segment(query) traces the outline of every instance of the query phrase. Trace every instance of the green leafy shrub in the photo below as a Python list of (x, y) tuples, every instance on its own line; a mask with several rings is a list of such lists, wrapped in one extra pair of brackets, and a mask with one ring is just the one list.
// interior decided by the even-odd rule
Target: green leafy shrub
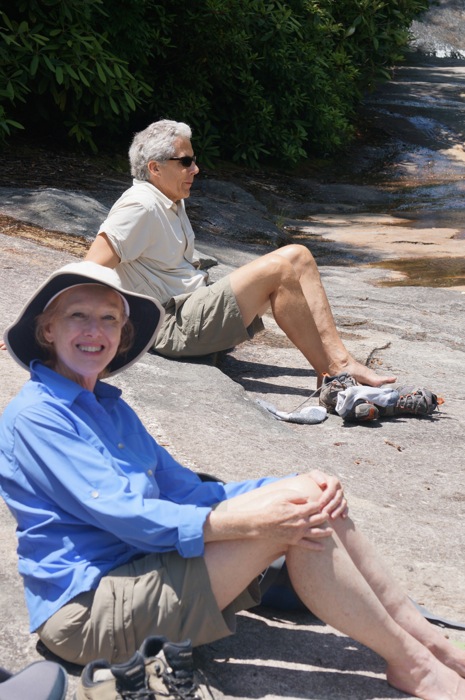
[(5, 134), (20, 123), (28, 124), (31, 116), (45, 123), (58, 116), (58, 122), (67, 127), (70, 136), (93, 145), (94, 139), (138, 129), (161, 117), (186, 121), (194, 127), (196, 148), (203, 162), (212, 162), (217, 156), (250, 165), (276, 160), (292, 165), (311, 154), (333, 153), (347, 145), (354, 131), (354, 112), (364, 92), (379, 80), (388, 78), (391, 66), (400, 60), (408, 39), (408, 28), (413, 18), (428, 5), (428, 0), (206, 0), (176, 3), (166, 0), (19, 0), (14, 10), (2, 14), (0, 41), (0, 83), (7, 86), (0, 94), (0, 124)]
[(293, 165), (309, 154), (333, 153), (348, 143), (353, 135), (355, 110), (365, 90), (379, 79), (388, 77), (388, 67), (400, 60), (401, 50), (407, 43), (409, 25), (413, 16), (426, 7), (427, 0), (288, 0), (197, 0), (173, 10), (170, 27), (172, 42), (164, 47), (163, 60), (150, 62), (150, 71), (155, 88), (149, 100), (148, 119), (153, 115), (165, 115), (186, 120), (194, 126), (198, 145), (202, 156), (203, 138), (198, 137), (204, 123), (209, 123), (217, 139), (217, 146), (222, 157), (250, 164), (277, 159)]
[[(104, 125), (111, 130), (124, 122), (150, 92), (150, 87), (128, 70), (128, 64), (112, 48), (108, 35), (100, 30), (104, 14), (103, 0), (20, 0), (7, 12), (1, 12), (0, 35), (0, 79), (7, 88), (0, 92), (1, 105), (5, 115), (12, 113), (24, 124), (53, 123), (55, 128), (66, 127), (69, 135), (79, 142), (84, 141), (95, 149), (92, 133), (96, 128)], [(19, 125), (4, 116), (3, 131), (10, 131), (10, 127)]]

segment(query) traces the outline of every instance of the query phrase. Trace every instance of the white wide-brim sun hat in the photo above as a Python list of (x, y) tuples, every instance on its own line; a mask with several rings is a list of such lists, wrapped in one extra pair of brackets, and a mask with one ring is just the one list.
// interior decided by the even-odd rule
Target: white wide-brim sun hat
[(129, 317), (134, 327), (134, 343), (127, 353), (115, 357), (108, 366), (108, 376), (114, 375), (133, 364), (152, 347), (164, 316), (163, 307), (156, 299), (123, 289), (119, 276), (114, 270), (89, 261), (83, 261), (68, 264), (54, 272), (36, 291), (26, 304), (16, 321), (7, 328), (4, 334), (4, 341), (12, 357), (25, 369), (29, 369), (30, 362), (35, 359), (46, 360), (45, 352), (37, 343), (35, 337), (35, 320), (53, 298), (70, 287), (82, 284), (101, 284), (119, 293), (127, 303), (129, 310)]

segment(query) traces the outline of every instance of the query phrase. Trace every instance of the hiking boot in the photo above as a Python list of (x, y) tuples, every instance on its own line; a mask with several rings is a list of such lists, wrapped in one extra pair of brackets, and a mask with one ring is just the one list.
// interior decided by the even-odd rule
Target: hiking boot
[(75, 693), (74, 700), (156, 700), (155, 694), (147, 685), (145, 662), (144, 658), (140, 652), (136, 652), (130, 660), (124, 663), (111, 665), (104, 659), (95, 660), (86, 665), (82, 673)]
[(192, 645), (189, 639), (179, 643), (168, 642), (164, 637), (151, 636), (147, 638), (139, 650), (145, 661), (148, 685), (157, 698), (171, 698), (177, 700), (204, 700), (208, 697), (213, 698), (212, 694), (205, 683), (200, 687), (200, 675), (194, 668)]
[(381, 416), (393, 416), (402, 414), (425, 415), (430, 415), (445, 401), (432, 392), (424, 388), (412, 386), (403, 386), (400, 385), (393, 387), (399, 394), (399, 398), (394, 406), (380, 407), (379, 410)]
[(336, 413), (337, 396), (339, 392), (353, 386), (357, 386), (358, 382), (353, 377), (347, 373), (342, 373), (332, 376), (324, 375), (319, 397), (319, 404), (327, 409), (328, 412), (332, 413)]
[[(361, 386), (353, 377), (347, 373), (343, 373), (333, 376), (324, 375), (322, 385), (320, 390), (319, 403), (332, 413), (337, 413), (336, 408), (339, 392), (346, 390), (352, 387)], [(342, 416), (344, 421), (351, 422), (363, 422), (375, 420), (379, 417), (379, 410), (374, 404), (364, 399), (359, 399), (350, 410)]]
[(364, 422), (378, 419), (380, 413), (380, 409), (372, 403), (359, 399), (354, 405), (350, 411), (343, 416), (343, 421), (354, 422)]

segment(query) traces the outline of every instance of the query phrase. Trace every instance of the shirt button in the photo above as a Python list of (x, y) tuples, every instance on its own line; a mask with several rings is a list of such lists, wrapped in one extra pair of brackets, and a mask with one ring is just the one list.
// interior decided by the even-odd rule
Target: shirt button
[(92, 491), (91, 494), (92, 498), (98, 498), (99, 496), (99, 492), (96, 490)]
[(148, 471), (147, 469), (147, 474), (150, 476), (154, 475), (153, 474), (153, 472), (150, 468)]
[(123, 449), (124, 447), (124, 443), (120, 442), (120, 444), (119, 442), (117, 446), (119, 449)]

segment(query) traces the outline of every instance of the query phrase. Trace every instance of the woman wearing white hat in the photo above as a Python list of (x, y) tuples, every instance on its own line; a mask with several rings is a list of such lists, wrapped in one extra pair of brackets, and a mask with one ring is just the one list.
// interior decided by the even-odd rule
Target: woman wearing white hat
[(163, 635), (175, 642), (190, 637), (195, 645), (206, 643), (235, 631), (234, 612), (258, 603), (256, 577), (273, 561), (284, 553), (293, 586), (302, 601), (320, 618), (377, 652), (386, 660), (388, 681), (395, 687), (426, 700), (458, 700), (465, 696), (465, 653), (451, 645), (418, 611), (384, 570), (373, 549), (350, 520), (340, 481), (318, 471), (278, 480), (270, 478), (227, 484), (202, 481), (196, 474), (181, 466), (151, 437), (115, 387), (100, 380), (134, 363), (152, 344), (163, 313), (155, 300), (123, 290), (114, 271), (89, 262), (70, 264), (54, 273), (29, 301), (19, 318), (5, 333), (6, 346), (17, 361), (31, 370), (31, 379), (4, 411), (0, 427), (0, 491), (17, 521), (19, 569), (24, 581), (31, 626), (48, 648), (66, 660), (82, 664), (102, 656), (112, 663), (126, 661), (149, 635)]

